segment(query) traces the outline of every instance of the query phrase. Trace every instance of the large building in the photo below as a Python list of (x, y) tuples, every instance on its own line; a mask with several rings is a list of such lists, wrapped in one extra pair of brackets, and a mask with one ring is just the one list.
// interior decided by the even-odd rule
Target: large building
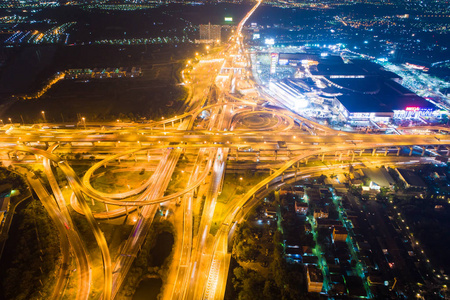
[(210, 23), (206, 24), (203, 24), (199, 26), (200, 32), (200, 42), (203, 43), (220, 43), (221, 41), (221, 34), (222, 26), (220, 25), (212, 25)]
[(431, 116), (436, 109), (434, 105), (401, 85), (402, 79), (397, 75), (384, 69), (380, 65), (364, 60), (357, 60), (344, 62), (340, 56), (325, 54), (310, 53), (286, 54), (281, 53), (277, 55), (279, 65), (290, 65), (297, 68), (295, 78), (289, 78), (277, 81), (273, 80), (269, 83), (269, 88), (280, 102), (285, 106), (295, 111), (310, 112), (313, 117), (326, 118), (349, 122), (355, 125), (371, 122), (387, 123), (393, 119), (411, 119)]

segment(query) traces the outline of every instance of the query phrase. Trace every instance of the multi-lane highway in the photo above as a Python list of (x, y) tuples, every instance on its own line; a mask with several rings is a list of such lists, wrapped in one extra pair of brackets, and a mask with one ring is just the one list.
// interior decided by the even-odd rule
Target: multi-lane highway
[[(336, 131), (295, 114), (286, 109), (261, 107), (254, 99), (233, 94), (235, 87), (256, 85), (239, 72), (219, 81), (219, 75), (228, 70), (251, 69), (251, 64), (245, 53), (242, 30), (245, 23), (263, 1), (258, 1), (239, 24), (229, 44), (221, 54), (200, 60), (189, 73), (184, 71), (185, 80), (190, 89), (190, 97), (185, 111), (178, 116), (145, 123), (88, 123), (81, 127), (71, 124), (51, 124), (29, 126), (12, 124), (0, 127), (0, 153), (2, 159), (16, 166), (42, 164), (53, 195), (49, 194), (38, 180), (28, 176), (29, 181), (54, 221), (60, 234), (65, 264), (69, 261), (71, 251), (77, 263), (77, 275), (80, 283), (76, 299), (88, 299), (93, 285), (101, 286), (103, 299), (110, 299), (116, 297), (153, 223), (159, 203), (178, 202), (170, 208), (177, 210), (176, 242), (178, 253), (174, 254), (163, 296), (164, 299), (223, 299), (230, 257), (228, 239), (236, 222), (240, 221), (265, 191), (280, 185), (290, 178), (319, 175), (337, 166), (318, 166), (298, 170), (298, 162), (312, 158), (319, 159), (330, 158), (342, 160), (342, 155), (353, 162), (365, 152), (368, 161), (388, 163), (407, 163), (410, 155), (449, 155), (450, 138), (440, 132), (449, 132), (447, 127), (433, 127), (419, 128), (427, 134), (384, 135)], [(211, 230), (216, 211), (216, 204), (224, 182), (224, 176), (231, 159), (238, 163), (234, 167), (272, 169), (271, 174), (228, 203), (225, 209), (217, 231)], [(125, 172), (140, 170), (141, 165), (154, 173), (134, 188), (124, 191), (107, 193), (96, 189), (92, 182), (102, 175), (99, 168), (111, 166)], [(103, 283), (93, 282), (91, 275), (92, 265), (88, 258), (85, 243), (73, 224), (69, 206), (77, 213), (85, 216), (94, 234), (103, 258)], [(110, 250), (97, 222), (126, 215), (136, 210), (138, 216), (128, 237), (123, 243), (116, 257), (110, 257)], [(179, 167), (191, 173), (182, 190), (170, 194), (166, 192), (173, 174)], [(94, 159), (82, 178), (74, 170), (73, 165), (86, 163), (81, 159), (62, 159), (74, 153), (93, 155)], [(72, 197), (64, 197), (55, 175), (58, 168), (68, 181), (72, 193)], [(61, 275), (54, 292), (55, 297), (63, 293), (66, 277)], [(247, 119), (269, 119), (264, 125), (245, 124)], [(189, 165), (179, 164), (181, 154), (193, 157)], [(193, 221), (195, 206), (201, 207), (198, 223)], [(88, 204), (88, 200), (103, 203), (104, 210)], [(212, 88), (216, 89), (215, 98), (210, 97)], [(406, 156), (397, 156), (401, 150), (406, 151)], [(69, 274), (62, 267), (60, 275)]]

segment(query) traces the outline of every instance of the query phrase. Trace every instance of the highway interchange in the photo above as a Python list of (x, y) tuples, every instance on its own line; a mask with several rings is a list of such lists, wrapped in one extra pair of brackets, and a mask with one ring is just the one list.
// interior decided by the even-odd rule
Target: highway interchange
[[(239, 24), (229, 43), (222, 51), (203, 58), (188, 71), (183, 71), (191, 97), (185, 113), (175, 117), (144, 123), (125, 123), (121, 122), (70, 124), (44, 124), (29, 126), (14, 124), (4, 125), (0, 133), (0, 150), (4, 165), (12, 165), (26, 176), (35, 193), (48, 211), (59, 232), (64, 263), (68, 263), (71, 253), (76, 261), (79, 284), (76, 299), (88, 299), (94, 284), (101, 287), (103, 299), (115, 299), (151, 227), (160, 205), (168, 206), (177, 216), (177, 237), (174, 256), (162, 295), (163, 299), (223, 299), (230, 260), (228, 239), (238, 223), (245, 220), (245, 215), (264, 193), (294, 179), (320, 175), (343, 166), (333, 165), (325, 170), (321, 167), (298, 167), (311, 159), (318, 160), (351, 161), (362, 165), (359, 159), (364, 158), (374, 164), (378, 161), (393, 164), (413, 161), (412, 155), (448, 155), (450, 140), (447, 136), (447, 128), (429, 128), (426, 135), (398, 135), (364, 134), (337, 131), (297, 115), (285, 109), (260, 106), (265, 98), (239, 97), (232, 93), (239, 82), (255, 85), (241, 70), (251, 70), (250, 60), (243, 44), (242, 28), (247, 20), (262, 2), (258, 1)], [(270, 175), (247, 190), (244, 194), (229, 201), (218, 230), (212, 233), (215, 208), (222, 188), (228, 161), (244, 161), (246, 167), (271, 170)], [(138, 187), (122, 192), (108, 193), (96, 190), (91, 183), (105, 166), (138, 168), (141, 164), (152, 170), (152, 175)], [(68, 206), (72, 207), (76, 213), (84, 215), (94, 235), (102, 255), (103, 282), (92, 282), (92, 266), (82, 237), (74, 225)], [(135, 212), (134, 227), (120, 249), (120, 254), (113, 257), (98, 222), (125, 216)], [(66, 158), (74, 153), (94, 157), (94, 161), (81, 179), (70, 165), (76, 160)], [(183, 189), (174, 193), (165, 194), (174, 173), (180, 167), (190, 175)], [(28, 170), (20, 166), (24, 164), (42, 165), (51, 189), (50, 193)], [(63, 173), (72, 192), (70, 197), (64, 196), (57, 180), (56, 168)], [(195, 203), (205, 198), (199, 223), (195, 226), (193, 219)], [(61, 276), (54, 292), (55, 299), (61, 298), (68, 276)], [(242, 126), (251, 118), (270, 120), (264, 124)], [(103, 203), (104, 211), (94, 210), (90, 202)], [(181, 163), (181, 155), (192, 157), (189, 164)], [(410, 155), (399, 156), (401, 149)], [(61, 268), (61, 274), (66, 274), (67, 269)], [(212, 89), (216, 96), (210, 97)]]

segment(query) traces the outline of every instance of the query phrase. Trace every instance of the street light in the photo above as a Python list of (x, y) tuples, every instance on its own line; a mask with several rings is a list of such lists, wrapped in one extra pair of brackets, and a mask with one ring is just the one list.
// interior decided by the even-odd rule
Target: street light
[(1, 124), (4, 125), (4, 123), (2, 119), (0, 119)]
[(12, 119), (10, 118), (8, 118), (9, 121), (12, 125)]
[(42, 116), (43, 114), (44, 123), (47, 123), (45, 113), (45, 111), (41, 111)]
[(85, 131), (86, 129), (85, 117), (82, 117), (82, 119), (84, 126)]

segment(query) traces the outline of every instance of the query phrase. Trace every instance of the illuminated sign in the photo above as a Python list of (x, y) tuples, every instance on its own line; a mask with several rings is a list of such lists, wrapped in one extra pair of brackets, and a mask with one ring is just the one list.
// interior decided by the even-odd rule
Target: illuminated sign
[(366, 77), (363, 75), (331, 75), (330, 78), (332, 79), (347, 78), (347, 79), (354, 78), (361, 79)]
[(259, 33), (255, 33), (254, 35), (253, 33), (253, 37), (254, 41), (255, 39), (259, 39), (260, 38), (260, 34)]
[(273, 38), (266, 38), (265, 40), (265, 44), (268, 45), (274, 45), (275, 42)]
[(226, 17), (223, 19), (227, 22), (232, 22), (233, 20), (233, 18), (231, 17)]
[(271, 74), (275, 74), (276, 72), (276, 65), (278, 62), (278, 54), (276, 53), (272, 53), (271, 56), (270, 73)]
[(406, 107), (405, 110), (408, 111), (419, 111), (420, 109), (420, 107)]

